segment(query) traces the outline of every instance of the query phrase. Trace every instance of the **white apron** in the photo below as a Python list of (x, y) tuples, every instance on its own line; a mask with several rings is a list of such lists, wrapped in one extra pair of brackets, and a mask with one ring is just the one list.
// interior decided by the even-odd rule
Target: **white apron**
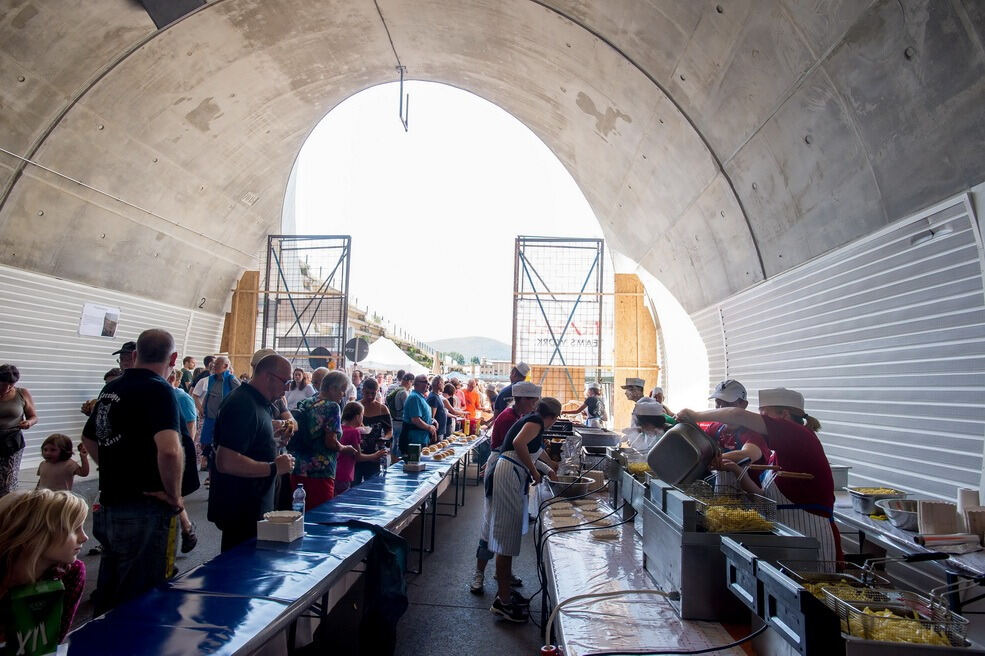
[[(522, 536), (529, 530), (528, 505), (528, 493), (529, 472), (521, 463), (515, 451), (501, 453), (497, 460), (494, 473), (492, 497), (488, 500), (490, 507), (488, 544), (491, 551), (500, 555), (515, 557), (521, 553)], [(543, 452), (542, 448), (529, 455), (535, 462)]]
[(822, 506), (811, 504), (794, 504), (776, 487), (776, 472), (770, 471), (763, 478), (763, 494), (777, 503), (777, 521), (783, 524), (804, 536), (816, 538), (819, 543), (819, 560), (833, 562), (837, 560), (837, 554), (833, 529), (831, 519), (807, 512), (806, 508), (822, 510)]

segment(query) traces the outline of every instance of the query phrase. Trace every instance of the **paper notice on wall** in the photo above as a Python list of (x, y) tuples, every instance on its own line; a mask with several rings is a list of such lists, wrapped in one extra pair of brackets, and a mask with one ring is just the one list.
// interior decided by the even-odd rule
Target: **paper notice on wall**
[(115, 337), (119, 321), (120, 309), (94, 304), (86, 303), (83, 308), (78, 331), (79, 335), (86, 336), (92, 336)]

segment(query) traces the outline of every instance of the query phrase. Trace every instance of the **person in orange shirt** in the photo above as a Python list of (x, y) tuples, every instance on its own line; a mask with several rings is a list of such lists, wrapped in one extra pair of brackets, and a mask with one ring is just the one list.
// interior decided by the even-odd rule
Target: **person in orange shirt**
[(477, 388), (478, 380), (473, 378), (469, 380), (466, 390), (464, 392), (466, 418), (471, 421), (471, 429), (470, 433), (476, 432), (481, 409), (481, 398)]

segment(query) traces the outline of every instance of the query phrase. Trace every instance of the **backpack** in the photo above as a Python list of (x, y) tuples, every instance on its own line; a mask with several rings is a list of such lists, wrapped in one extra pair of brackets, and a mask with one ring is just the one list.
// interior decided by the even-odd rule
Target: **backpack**
[(396, 396), (400, 391), (404, 389), (402, 386), (398, 386), (388, 393), (385, 398), (385, 404), (389, 411), (392, 418), (399, 421), (400, 419), (397, 415), (396, 400)]
[(286, 447), (288, 452), (293, 455), (298, 456), (310, 455), (313, 452), (310, 446), (311, 440), (308, 418), (308, 409), (292, 409), (290, 411), (298, 426), (297, 430), (293, 433)]

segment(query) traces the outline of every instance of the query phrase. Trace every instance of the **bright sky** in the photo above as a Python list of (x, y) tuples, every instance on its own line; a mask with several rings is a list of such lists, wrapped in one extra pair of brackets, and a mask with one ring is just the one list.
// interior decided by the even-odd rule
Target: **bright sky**
[(511, 342), (514, 241), (517, 234), (571, 237), (602, 237), (601, 229), (584, 196), (560, 161), (536, 135), (504, 110), (468, 92), (435, 83), (413, 82), (404, 84), (410, 98), (409, 132), (405, 132), (398, 116), (398, 84), (381, 85), (356, 94), (331, 111), (315, 129), (299, 155), (296, 184), (296, 233), (301, 234), (348, 234), (352, 236), (350, 293), (360, 307), (369, 307), (422, 340), (479, 335)]

